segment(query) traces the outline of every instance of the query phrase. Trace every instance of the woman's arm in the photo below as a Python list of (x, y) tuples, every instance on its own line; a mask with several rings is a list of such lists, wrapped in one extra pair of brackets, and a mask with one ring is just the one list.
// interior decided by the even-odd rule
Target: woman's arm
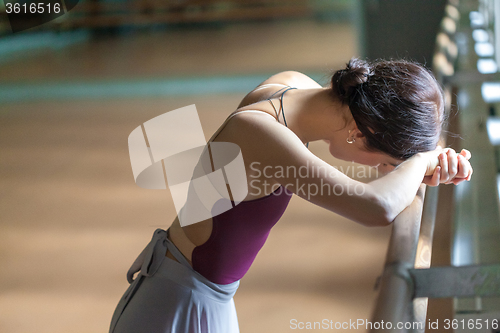
[(234, 121), (242, 122), (238, 125), (241, 137), (250, 137), (254, 139), (241, 142), (244, 160), (246, 151), (250, 151), (253, 158), (262, 172), (260, 179), (265, 178), (277, 182), (299, 196), (315, 204), (367, 226), (380, 226), (390, 224), (398, 214), (412, 202), (420, 185), (424, 181), (432, 186), (442, 182), (460, 182), (470, 177), (471, 169), (466, 157), (459, 157), (452, 151), (444, 153), (448, 157), (446, 166), (438, 159), (440, 155), (438, 151), (418, 154), (404, 162), (390, 173), (368, 184), (353, 180), (310, 152), (296, 135), (278, 123), (263, 121), (247, 116)]
[(436, 186), (442, 183), (457, 185), (463, 181), (470, 180), (473, 171), (468, 160), (471, 156), (467, 150), (463, 150), (458, 155), (452, 148), (441, 149), (439, 146), (437, 150), (417, 154), (403, 163), (390, 173), (368, 184), (380, 193), (383, 205), (386, 212), (388, 221), (393, 221), (399, 213), (413, 201), (416, 191), (422, 182), (431, 186)]

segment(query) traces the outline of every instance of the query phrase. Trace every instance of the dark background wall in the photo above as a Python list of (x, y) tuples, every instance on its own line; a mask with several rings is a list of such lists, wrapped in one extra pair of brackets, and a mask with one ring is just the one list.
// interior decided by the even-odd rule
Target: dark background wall
[(361, 46), (363, 55), (370, 59), (383, 58), (405, 58), (418, 61), (430, 66), (434, 49), (436, 35), (442, 18), (444, 14), (446, 0), (362, 0), (362, 21), (364, 26), (362, 30)]

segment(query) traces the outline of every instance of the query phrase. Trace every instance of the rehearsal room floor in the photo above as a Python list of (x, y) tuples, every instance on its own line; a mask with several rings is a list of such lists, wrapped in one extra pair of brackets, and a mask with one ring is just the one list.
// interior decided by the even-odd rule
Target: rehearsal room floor
[[(330, 72), (339, 68), (357, 53), (356, 33), (350, 24), (307, 21), (289, 21), (276, 23), (240, 24), (204, 29), (179, 29), (93, 38), (64, 48), (47, 48), (0, 64), (0, 86), (13, 89), (10, 96), (0, 97), (0, 210), (1, 214), (0, 253), (0, 332), (17, 333), (106, 333), (114, 308), (128, 284), (124, 275), (157, 228), (167, 228), (176, 215), (169, 191), (142, 189), (135, 185), (128, 155), (127, 137), (132, 130), (153, 117), (186, 105), (196, 104), (206, 138), (212, 134), (244, 96), (244, 92), (226, 92), (210, 93), (202, 89), (195, 94), (181, 95), (116, 94), (120, 82), (150, 81), (152, 85), (164, 79), (189, 80), (223, 77), (227, 80), (269, 74), (289, 69), (322, 74), (324, 85)], [(278, 333), (294, 331), (292, 323), (322, 321), (345, 322), (369, 319), (376, 296), (374, 289), (376, 279), (382, 270), (390, 228), (365, 228), (294, 196), (284, 216), (273, 229), (267, 242), (248, 273), (242, 280), (235, 299), (241, 333)], [(63, 96), (52, 90), (53, 98), (40, 98), (35, 89), (60, 89), (81, 84), (82, 93)], [(334, 164), (339, 162), (329, 156), (325, 144), (311, 143), (311, 151)], [(104, 87), (100, 96), (84, 91), (94, 84)], [(344, 167), (358, 167), (343, 162)]]

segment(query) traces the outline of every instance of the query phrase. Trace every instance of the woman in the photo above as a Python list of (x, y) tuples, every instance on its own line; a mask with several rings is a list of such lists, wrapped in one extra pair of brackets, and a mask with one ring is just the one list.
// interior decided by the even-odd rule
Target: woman
[[(436, 148), (444, 118), (444, 103), (441, 88), (429, 71), (417, 64), (404, 61), (383, 61), (372, 63), (352, 58), (345, 68), (334, 73), (330, 87), (324, 88), (305, 75), (295, 72), (283, 72), (269, 78), (246, 96), (237, 109), (215, 133), (211, 141), (235, 143), (240, 147), (247, 172), (248, 194), (245, 200), (231, 209), (208, 220), (182, 227), (177, 218), (167, 231), (158, 229), (149, 244), (130, 269), (128, 276), (131, 285), (115, 310), (110, 331), (115, 333), (130, 332), (238, 332), (237, 318), (232, 298), (242, 277), (249, 268), (272, 228), (282, 215), (293, 193), (331, 211), (367, 226), (388, 226), (400, 212), (412, 202), (420, 184), (458, 183), (470, 179), (473, 170), (469, 163), (470, 153), (464, 150), (458, 155), (454, 150)], [(349, 178), (311, 153), (307, 148), (307, 142), (325, 140), (333, 157), (376, 167), (386, 175), (366, 185)], [(308, 170), (304, 173), (288, 172), (302, 169)], [(138, 276), (133, 280), (133, 274), (139, 271)]]

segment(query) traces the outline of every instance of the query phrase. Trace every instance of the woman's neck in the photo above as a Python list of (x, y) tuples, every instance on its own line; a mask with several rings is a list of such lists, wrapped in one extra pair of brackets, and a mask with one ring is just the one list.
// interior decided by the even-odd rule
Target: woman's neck
[(288, 127), (291, 130), (305, 143), (320, 140), (330, 139), (333, 131), (342, 129), (345, 125), (345, 114), (349, 111), (348, 107), (332, 96), (329, 88), (320, 88), (316, 89), (303, 89), (291, 90), (286, 93), (283, 100), (284, 106), (284, 111)]

